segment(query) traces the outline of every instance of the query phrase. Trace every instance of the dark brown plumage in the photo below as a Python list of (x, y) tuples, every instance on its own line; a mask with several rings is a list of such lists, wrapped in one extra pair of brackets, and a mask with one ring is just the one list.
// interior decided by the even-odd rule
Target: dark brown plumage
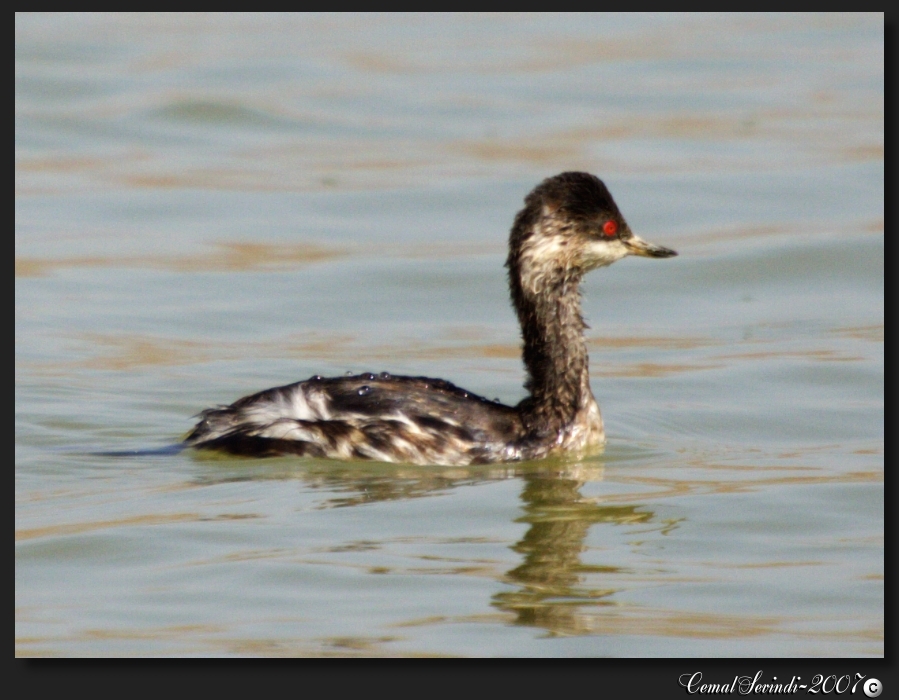
[(295, 454), (304, 456), (455, 465), (536, 459), (553, 453), (586, 451), (600, 446), (605, 439), (601, 415), (589, 385), (588, 356), (582, 333), (586, 327), (580, 311), (579, 283), (585, 273), (629, 255), (667, 258), (677, 253), (634, 237), (605, 185), (593, 175), (570, 171), (545, 180), (527, 196), (511, 230), (507, 263), (512, 300), (521, 324), (528, 396), (515, 407), (497, 404), (439, 379), (367, 374), (334, 378), (318, 377), (244, 397), (230, 406), (205, 410), (184, 443), (189, 446), (247, 455)]

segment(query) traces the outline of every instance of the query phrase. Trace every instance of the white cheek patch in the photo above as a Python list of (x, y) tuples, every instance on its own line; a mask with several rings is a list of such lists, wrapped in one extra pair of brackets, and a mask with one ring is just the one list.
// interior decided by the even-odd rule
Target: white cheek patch
[(521, 256), (521, 277), (524, 288), (531, 293), (537, 295), (541, 293), (547, 281), (556, 279), (560, 268), (580, 268), (583, 272), (607, 266), (631, 254), (628, 248), (617, 238), (609, 240), (599, 239), (580, 241), (560, 235), (537, 235), (528, 240), (523, 248)]
[(625, 257), (629, 254), (629, 250), (619, 239), (605, 240), (595, 239), (586, 246), (583, 252), (583, 259), (587, 268), (590, 269), (607, 266)]

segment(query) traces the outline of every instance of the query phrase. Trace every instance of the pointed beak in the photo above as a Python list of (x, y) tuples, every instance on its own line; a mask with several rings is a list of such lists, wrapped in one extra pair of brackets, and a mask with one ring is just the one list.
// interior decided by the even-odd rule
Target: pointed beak
[(627, 249), (629, 254), (646, 257), (657, 258), (666, 258), (676, 256), (677, 252), (671, 249), (648, 242), (632, 234), (629, 238), (621, 238), (621, 241)]

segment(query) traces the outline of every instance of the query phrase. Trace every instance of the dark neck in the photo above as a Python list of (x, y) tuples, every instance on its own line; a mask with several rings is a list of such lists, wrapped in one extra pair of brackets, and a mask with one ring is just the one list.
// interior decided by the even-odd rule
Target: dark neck
[[(519, 405), (523, 419), (529, 432), (552, 437), (575, 421), (578, 411), (593, 399), (589, 383), (588, 356), (583, 334), (586, 325), (581, 314), (579, 287), (581, 273), (557, 269), (539, 271), (527, 268), (530, 261), (510, 254), (509, 267), (512, 298), (521, 325), (524, 345), (523, 358), (528, 376), (525, 386), (532, 394)], [(534, 280), (539, 278), (539, 284), (535, 285)]]

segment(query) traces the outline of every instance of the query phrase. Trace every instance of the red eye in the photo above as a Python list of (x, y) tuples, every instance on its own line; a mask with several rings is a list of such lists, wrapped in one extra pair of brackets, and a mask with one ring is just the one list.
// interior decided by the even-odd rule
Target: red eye
[(611, 237), (617, 234), (618, 226), (617, 221), (612, 220), (608, 220), (603, 226), (603, 231), (605, 235)]

